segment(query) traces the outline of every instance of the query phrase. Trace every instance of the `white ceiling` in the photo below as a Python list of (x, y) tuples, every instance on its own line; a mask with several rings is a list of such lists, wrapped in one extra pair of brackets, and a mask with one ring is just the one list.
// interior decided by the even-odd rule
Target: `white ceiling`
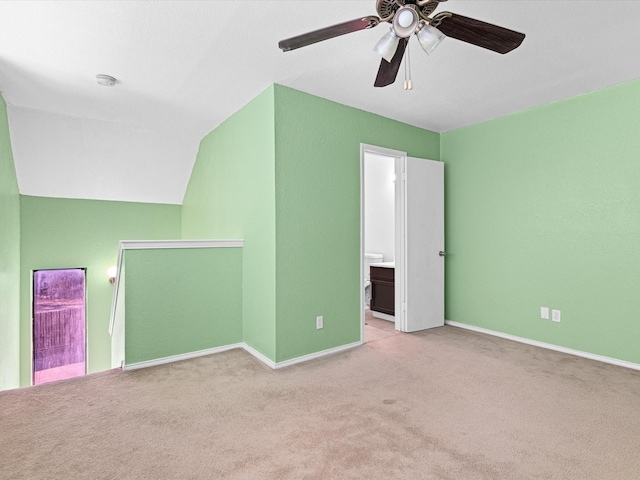
[[(274, 82), (427, 129), (443, 132), (640, 77), (640, 0), (450, 0), (438, 8), (514, 29), (528, 35), (520, 48), (504, 56), (449, 38), (428, 58), (413, 39), (410, 50), (414, 91), (404, 92), (401, 81), (380, 90), (372, 86), (380, 60), (371, 48), (388, 29), (383, 25), (285, 53), (277, 49), (278, 40), (361, 16), (375, 15), (375, 0), (133, 1), (0, 1), (0, 88), (8, 105), (11, 134), (20, 192), (29, 195), (181, 204), (200, 139)], [(97, 73), (113, 74), (119, 81), (115, 88), (100, 87), (94, 79)]]

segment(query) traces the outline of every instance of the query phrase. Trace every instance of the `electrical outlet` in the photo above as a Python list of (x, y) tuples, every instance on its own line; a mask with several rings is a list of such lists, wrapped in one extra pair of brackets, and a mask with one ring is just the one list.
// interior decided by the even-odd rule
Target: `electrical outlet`
[(540, 312), (541, 319), (546, 319), (547, 321), (550, 317), (549, 316), (549, 308), (547, 307), (541, 307)]
[(561, 311), (559, 310), (554, 310), (556, 309), (552, 310), (552, 321), (555, 322), (561, 322)]
[(317, 316), (316, 319), (316, 329), (322, 329), (323, 327), (323, 316)]

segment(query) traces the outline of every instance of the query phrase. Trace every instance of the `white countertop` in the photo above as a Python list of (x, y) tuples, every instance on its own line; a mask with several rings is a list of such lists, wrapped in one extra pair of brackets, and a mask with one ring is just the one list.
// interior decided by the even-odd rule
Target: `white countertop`
[(393, 268), (395, 268), (395, 262), (380, 262), (378, 263), (371, 263), (370, 266), (371, 267)]

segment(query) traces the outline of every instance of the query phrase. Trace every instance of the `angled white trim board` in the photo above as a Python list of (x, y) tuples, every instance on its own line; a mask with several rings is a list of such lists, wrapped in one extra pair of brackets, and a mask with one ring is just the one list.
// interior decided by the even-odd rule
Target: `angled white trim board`
[(555, 345), (512, 335), (466, 324), (448, 320), (444, 323), (451, 326), (489, 335), (521, 343), (551, 350), (601, 362), (636, 370), (640, 370), (640, 364), (638, 364), (622, 360), (581, 351)]
[(242, 343), (228, 345), (182, 354), (131, 364), (125, 364), (122, 370), (127, 371), (150, 367), (190, 359), (222, 352), (243, 347)]
[(295, 358), (275, 363), (275, 369), (283, 368), (289, 366), (319, 358), (341, 352), (363, 345), (363, 341), (359, 341), (353, 343), (340, 346)]
[(276, 363), (252, 347), (243, 342), (242, 348), (257, 359), (272, 369), (276, 369)]
[(151, 360), (123, 366), (123, 370), (127, 371), (150, 367), (204, 356), (222, 352), (238, 348), (241, 348), (272, 369), (277, 369), (308, 361), (354, 348), (363, 344), (363, 342), (356, 342), (325, 350), (311, 354), (276, 363), (252, 347), (243, 342), (198, 351)]

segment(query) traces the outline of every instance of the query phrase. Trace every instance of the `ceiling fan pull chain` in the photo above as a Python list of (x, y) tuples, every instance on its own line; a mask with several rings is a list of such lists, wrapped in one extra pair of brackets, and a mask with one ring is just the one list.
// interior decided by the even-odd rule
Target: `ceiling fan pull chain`
[(411, 77), (410, 57), (409, 44), (407, 44), (405, 60), (404, 62), (405, 64), (405, 71), (404, 90), (412, 90), (413, 88)]

